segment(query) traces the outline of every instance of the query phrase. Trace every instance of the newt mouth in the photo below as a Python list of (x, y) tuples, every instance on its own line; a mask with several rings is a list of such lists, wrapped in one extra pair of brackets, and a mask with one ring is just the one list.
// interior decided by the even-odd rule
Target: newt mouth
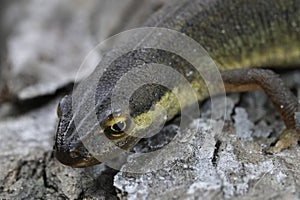
[(57, 149), (58, 148), (54, 148), (54, 154), (57, 160), (63, 164), (69, 166), (76, 168), (80, 168), (85, 167), (96, 165), (102, 163), (94, 157), (89, 153), (81, 154), (83, 153), (76, 150), (65, 151), (65, 150), (61, 148)]

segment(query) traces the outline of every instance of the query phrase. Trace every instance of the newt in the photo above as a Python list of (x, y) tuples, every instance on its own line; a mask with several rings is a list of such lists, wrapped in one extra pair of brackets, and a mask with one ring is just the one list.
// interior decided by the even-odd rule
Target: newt
[[(299, 68), (300, 64), (300, 0), (174, 0), (167, 4), (151, 17), (143, 26), (148, 27), (162, 27), (178, 31), (192, 38), (202, 45), (217, 65), (225, 85), (226, 92), (241, 92), (260, 89), (264, 91), (267, 95), (285, 124), (286, 128), (274, 148), (274, 152), (278, 152), (290, 146), (299, 139), (300, 131), (300, 120), (297, 114), (300, 110), (298, 99), (289, 89), (285, 87), (281, 79), (270, 69), (275, 68), (287, 69), (291, 67)], [(139, 141), (140, 137), (134, 137), (132, 131), (139, 132), (138, 127), (133, 127), (133, 121), (139, 120), (145, 122), (147, 117), (154, 117), (152, 107), (159, 104), (164, 106), (168, 113), (167, 120), (171, 119), (181, 111), (176, 100), (171, 94), (178, 88), (176, 86), (170, 90), (156, 84), (149, 84), (135, 91), (130, 99), (129, 106), (130, 118), (119, 110), (117, 114), (112, 108), (110, 100), (114, 86), (124, 74), (138, 66), (139, 61), (150, 63), (167, 64), (172, 63), (172, 67), (181, 73), (192, 85), (197, 93), (197, 101), (201, 101), (208, 97), (205, 84), (198, 75), (186, 76), (187, 72), (193, 69), (187, 61), (169, 52), (157, 49), (138, 49), (120, 57), (110, 65), (99, 80), (96, 91), (95, 98), (97, 102), (95, 109), (100, 128), (96, 129), (91, 128), (86, 130), (85, 139), (79, 135), (74, 120), (76, 113), (72, 107), (72, 99), (70, 95), (63, 98), (60, 102), (58, 108), (59, 122), (54, 143), (54, 152), (57, 159), (63, 164), (74, 167), (86, 167), (101, 163), (85, 146), (82, 141), (95, 134), (99, 139), (108, 138), (118, 147), (124, 149), (130, 149)], [(103, 144), (94, 144), (97, 148), (109, 151), (110, 146)]]

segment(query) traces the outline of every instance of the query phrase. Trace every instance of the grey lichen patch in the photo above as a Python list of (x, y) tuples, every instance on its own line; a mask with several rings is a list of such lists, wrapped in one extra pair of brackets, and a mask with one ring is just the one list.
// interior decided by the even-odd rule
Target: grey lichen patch
[(252, 139), (252, 137), (254, 130), (254, 123), (249, 120), (248, 119), (248, 115), (245, 109), (241, 108), (235, 108), (235, 113), (236, 113), (234, 117), (235, 123), (235, 128), (237, 133), (237, 137), (239, 138), (246, 139)]
[(240, 107), (236, 107), (235, 109), (235, 113), (234, 117), (235, 123), (236, 136), (241, 139), (246, 140), (251, 140), (255, 137), (261, 137), (266, 138), (270, 136), (272, 131), (272, 128), (267, 125), (266, 122), (262, 121), (255, 125), (248, 117), (248, 113), (245, 109)]
[[(247, 109), (241, 108), (236, 109), (230, 105), (238, 103), (234, 100), (228, 100), (232, 103), (227, 104), (228, 113), (235, 113), (234, 122), (227, 122), (221, 135), (217, 135), (210, 129), (208, 120), (196, 120), (190, 127), (192, 132), (196, 123), (200, 128), (187, 143), (186, 152), (170, 152), (165, 155), (159, 155), (159, 159), (174, 158), (169, 166), (154, 171), (142, 174), (124, 172), (130, 167), (130, 163), (125, 164), (120, 172), (115, 176), (114, 185), (119, 189), (126, 199), (149, 199), (153, 198), (168, 199), (222, 199), (226, 198), (235, 199), (252, 199), (254, 198), (265, 199), (275, 198), (273, 199), (292, 198), (300, 194), (296, 183), (299, 178), (299, 162), (298, 162), (300, 150), (297, 148), (290, 149), (278, 154), (272, 155), (265, 154), (264, 149), (270, 145), (270, 141), (275, 139), (268, 138), (274, 129), (280, 132), (277, 122), (268, 126), (263, 116), (256, 125), (248, 119)], [(248, 139), (240, 139), (235, 133), (241, 131), (244, 133), (251, 130), (251, 134), (248, 135)], [(246, 122), (248, 126), (240, 125)]]

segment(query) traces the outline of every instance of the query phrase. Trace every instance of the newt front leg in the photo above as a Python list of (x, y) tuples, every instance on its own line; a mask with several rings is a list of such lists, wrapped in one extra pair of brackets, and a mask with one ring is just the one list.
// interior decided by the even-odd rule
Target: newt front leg
[(279, 152), (284, 149), (289, 147), (300, 140), (300, 106), (297, 98), (284, 84), (277, 74), (270, 70), (258, 69), (237, 69), (221, 72), (221, 73), (225, 86), (226, 92), (240, 92), (258, 89), (262, 89), (267, 95), (272, 102), (276, 110), (279, 114), (284, 122), (286, 126), (286, 128), (277, 142), (272, 152)]

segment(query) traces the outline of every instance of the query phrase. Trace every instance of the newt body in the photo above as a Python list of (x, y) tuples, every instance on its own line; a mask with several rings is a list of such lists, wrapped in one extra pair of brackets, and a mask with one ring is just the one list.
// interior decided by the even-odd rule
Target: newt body
[[(293, 117), (295, 112), (299, 111), (297, 99), (284, 87), (271, 89), (273, 79), (281, 87), (281, 83), (274, 74), (263, 71), (249, 71), (245, 69), (279, 67), (284, 68), (300, 66), (300, 0), (185, 0), (183, 1), (172, 1), (171, 5), (167, 5), (151, 18), (144, 26), (169, 28), (183, 33), (200, 43), (207, 51), (216, 63), (220, 71), (224, 72), (224, 77), (227, 91), (231, 92), (258, 89), (264, 89), (282, 117), (288, 129), (297, 130), (297, 125)], [(83, 145), (82, 139), (87, 139), (90, 135), (98, 135), (100, 139), (105, 137), (111, 139), (117, 147), (129, 149), (141, 139), (133, 136), (143, 130), (133, 126), (133, 122), (138, 123), (145, 128), (147, 124), (147, 118), (156, 116), (152, 108), (158, 104), (163, 106), (167, 111), (167, 118), (171, 119), (180, 112), (179, 104), (172, 92), (179, 89), (176, 86), (170, 90), (162, 86), (154, 84), (149, 84), (134, 92), (129, 103), (129, 113), (133, 121), (121, 112), (116, 115), (110, 104), (111, 97), (114, 86), (121, 77), (132, 69), (139, 67), (140, 60), (146, 63), (154, 63), (170, 65), (184, 76), (191, 84), (197, 95), (197, 100), (201, 101), (208, 96), (206, 86), (197, 72), (190, 76), (188, 72), (193, 71), (193, 66), (181, 57), (165, 51), (156, 49), (144, 49), (133, 51), (120, 57), (111, 64), (100, 79), (95, 93), (96, 103), (95, 111), (100, 125), (100, 129), (87, 130), (86, 137), (82, 138), (76, 132), (77, 128), (73, 120), (74, 110), (71, 97), (66, 97), (61, 101), (58, 109), (60, 118), (55, 141), (55, 153), (58, 160), (67, 165), (75, 167), (84, 167), (100, 163)], [(101, 149), (111, 149), (104, 143), (94, 144)], [(114, 155), (112, 148), (110, 152), (104, 156)], [(228, 74), (229, 70), (241, 70)], [(264, 85), (271, 85), (265, 88)]]

